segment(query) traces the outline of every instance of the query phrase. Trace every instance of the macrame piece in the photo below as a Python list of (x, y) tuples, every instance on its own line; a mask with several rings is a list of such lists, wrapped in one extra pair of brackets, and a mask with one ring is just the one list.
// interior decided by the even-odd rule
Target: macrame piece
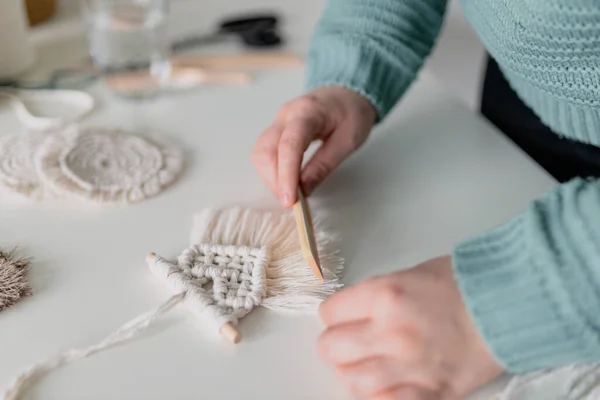
[(37, 159), (37, 169), (44, 182), (61, 194), (74, 195), (82, 199), (98, 203), (138, 202), (159, 193), (167, 186), (174, 182), (184, 166), (182, 155), (178, 149), (158, 145), (143, 137), (115, 130), (87, 129), (88, 130), (66, 131), (52, 135), (44, 143)]
[(14, 304), (23, 297), (31, 295), (31, 289), (28, 283), (27, 277), (27, 273), (29, 265), (29, 260), (25, 258), (17, 258), (14, 251), (7, 253), (0, 250), (0, 312)]
[[(219, 329), (227, 323), (235, 324), (255, 307), (259, 305), (266, 294), (266, 269), (269, 261), (266, 248), (256, 248), (202, 244), (187, 248), (180, 256), (177, 263), (171, 263), (158, 256), (149, 257), (148, 263), (153, 274), (165, 282), (173, 294), (182, 293), (186, 294), (184, 302), (190, 310), (198, 315), (209, 312), (212, 321), (216, 322)], [(212, 284), (212, 288), (206, 288), (207, 284)]]
[(44, 194), (44, 187), (35, 169), (34, 158), (37, 152), (44, 141), (46, 134), (41, 132), (27, 132), (29, 133), (7, 135), (0, 137), (0, 183), (5, 187), (11, 191), (34, 198), (42, 198)]
[[(294, 217), (287, 213), (273, 213), (241, 208), (209, 209), (195, 215), (190, 247), (183, 251), (176, 262), (171, 262), (153, 253), (147, 257), (148, 265), (154, 274), (167, 285), (172, 293), (186, 293), (185, 302), (197, 316), (208, 315), (216, 330), (221, 332), (228, 324), (235, 325), (256, 306), (282, 311), (316, 312), (320, 302), (342, 286), (338, 279), (343, 267), (343, 261), (337, 254), (334, 237), (322, 229), (320, 220), (313, 221), (318, 249), (324, 276), (324, 283), (315, 277), (302, 254)], [(236, 343), (242, 335), (234, 328), (228, 327), (236, 333), (228, 337)], [(212, 289), (206, 289), (204, 285), (212, 283)]]

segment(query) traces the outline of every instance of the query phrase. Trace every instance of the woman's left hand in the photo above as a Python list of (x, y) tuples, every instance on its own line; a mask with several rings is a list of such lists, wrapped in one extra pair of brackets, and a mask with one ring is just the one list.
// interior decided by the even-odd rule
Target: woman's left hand
[(461, 398), (500, 375), (503, 371), (490, 353), (468, 314), (453, 276), (451, 258), (447, 256), (430, 260), (412, 269), (374, 278), (334, 294), (320, 306), (320, 315), (327, 328), (319, 339), (318, 346), (320, 355), (325, 362), (334, 364), (341, 380), (351, 393), (373, 400), (452, 400)]

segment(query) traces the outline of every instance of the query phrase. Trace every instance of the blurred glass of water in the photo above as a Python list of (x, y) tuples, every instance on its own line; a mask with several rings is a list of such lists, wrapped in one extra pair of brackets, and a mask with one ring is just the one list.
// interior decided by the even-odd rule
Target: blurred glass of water
[(167, 30), (168, 9), (167, 0), (84, 0), (84, 15), (87, 28), (89, 51), (94, 65), (108, 77), (109, 87), (126, 95), (143, 96), (153, 93), (160, 82), (168, 77), (170, 71), (169, 54), (169, 44)]

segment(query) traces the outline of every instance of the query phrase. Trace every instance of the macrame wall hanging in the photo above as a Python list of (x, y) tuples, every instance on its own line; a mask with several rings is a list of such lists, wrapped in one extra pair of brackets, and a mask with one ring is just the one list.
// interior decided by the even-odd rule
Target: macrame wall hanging
[(15, 400), (20, 399), (28, 385), (46, 373), (61, 366), (89, 356), (142, 334), (156, 319), (176, 305), (181, 303), (190, 310), (192, 315), (213, 326), (215, 333), (220, 333), (233, 343), (237, 343), (243, 338), (237, 323), (256, 307), (264, 307), (271, 310), (285, 312), (315, 313), (322, 301), (342, 286), (339, 279), (343, 268), (343, 260), (338, 253), (338, 238), (325, 229), (321, 219), (314, 219), (314, 230), (324, 281), (316, 277), (302, 254), (294, 216), (287, 213), (273, 213), (241, 208), (204, 210), (195, 216), (190, 244), (175, 260), (152, 253), (146, 259), (150, 272), (165, 285), (165, 292), (171, 293), (168, 300), (156, 308), (132, 320), (97, 344), (86, 348), (68, 350), (29, 367), (13, 381), (5, 395), (4, 400)]
[(41, 131), (30, 131), (20, 134), (0, 136), (0, 184), (7, 189), (38, 200), (46, 198), (71, 198), (99, 204), (128, 203), (138, 202), (158, 194), (176, 180), (183, 168), (183, 155), (178, 149), (160, 144), (146, 137), (122, 131), (97, 128), (80, 128), (74, 124), (64, 127)]
[(28, 258), (20, 258), (16, 256), (15, 251), (5, 252), (0, 249), (0, 311), (1, 311), (11, 306), (24, 297), (31, 295), (31, 289), (28, 282), (27, 275), (29, 264)]

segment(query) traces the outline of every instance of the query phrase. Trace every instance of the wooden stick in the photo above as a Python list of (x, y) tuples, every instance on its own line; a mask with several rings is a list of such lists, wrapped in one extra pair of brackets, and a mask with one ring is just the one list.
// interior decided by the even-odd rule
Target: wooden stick
[[(192, 67), (186, 68), (178, 67), (174, 67), (172, 71), (171, 76), (167, 79), (166, 86), (183, 87), (191, 87), (206, 83), (242, 84), (250, 82), (250, 75), (240, 72), (230, 72), (210, 71)], [(146, 71), (141, 72), (124, 72), (107, 75), (104, 79), (107, 84), (111, 89), (122, 92), (160, 88), (163, 83)]]
[(150, 253), (146, 256), (146, 261), (148, 264), (151, 263), (156, 256), (156, 253), (152, 252)]
[(312, 220), (308, 203), (300, 187), (299, 186), (297, 195), (298, 199), (296, 203), (293, 207), (298, 231), (301, 248), (301, 250), (306, 261), (309, 265), (317, 278), (322, 281), (324, 280), (320, 263), (312, 222)]
[(245, 71), (254, 70), (258, 70), (268, 68), (295, 67), (303, 65), (303, 60), (298, 56), (290, 53), (278, 52), (249, 52), (239, 54), (203, 56), (176, 56), (171, 59), (173, 66), (203, 68), (217, 70), (241, 70)]
[(236, 344), (240, 342), (242, 338), (242, 334), (241, 333), (233, 324), (228, 322), (229, 323), (224, 324), (220, 329), (220, 333), (222, 334), (234, 344)]

